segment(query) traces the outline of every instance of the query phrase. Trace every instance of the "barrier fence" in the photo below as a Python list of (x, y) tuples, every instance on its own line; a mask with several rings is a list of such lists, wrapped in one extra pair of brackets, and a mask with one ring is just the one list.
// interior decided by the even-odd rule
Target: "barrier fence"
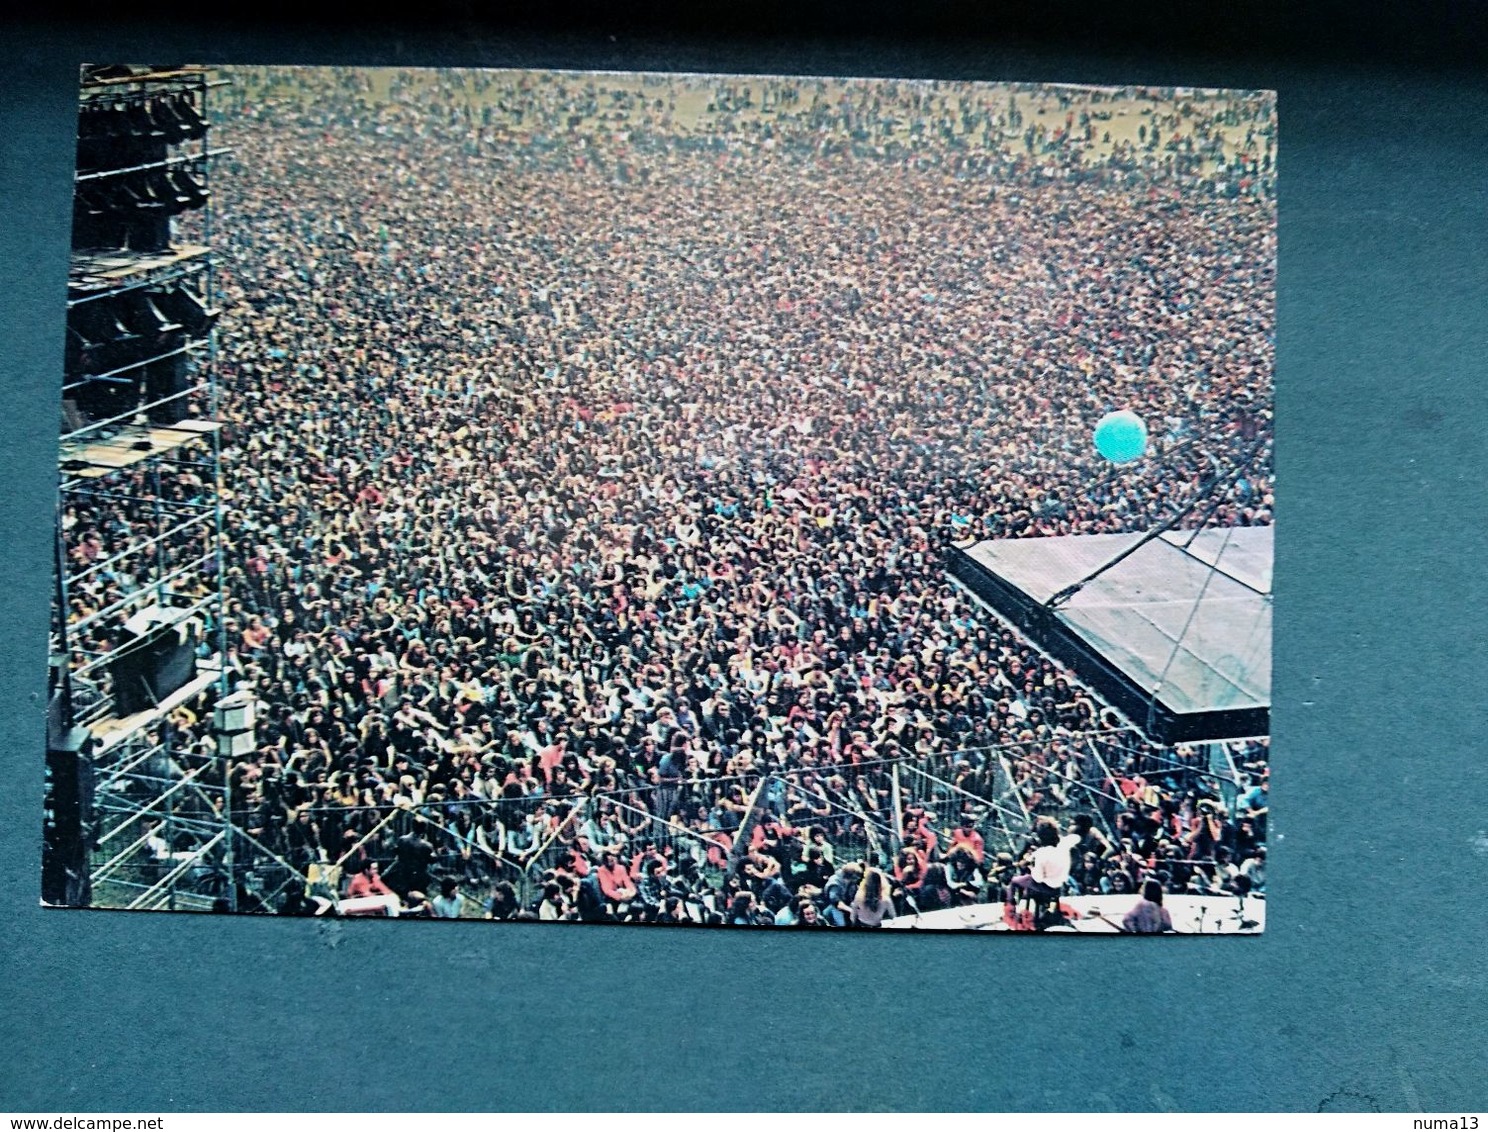
[[(608, 846), (618, 849), (627, 864), (645, 848), (657, 851), (695, 884), (720, 893), (766, 825), (802, 837), (819, 829), (835, 865), (856, 859), (890, 870), (909, 833), (927, 819), (943, 854), (951, 831), (967, 820), (983, 839), (989, 864), (997, 853), (1020, 856), (1040, 816), (1066, 824), (1077, 813), (1088, 813), (1110, 842), (1118, 844), (1114, 819), (1127, 801), (1117, 783), (1140, 773), (1172, 790), (1204, 785), (1234, 810), (1237, 769), (1228, 750), (1176, 755), (1152, 749), (1125, 729), (1066, 736), (1057, 752), (1047, 743), (1003, 743), (991, 747), (712, 777), (664, 780), (607, 791), (491, 799), (472, 795), (357, 806), (302, 805), (288, 824), (274, 805), (243, 806), (247, 793), (234, 786), (230, 841), (223, 831), (221, 784), (210, 780), (214, 768), (181, 766), (160, 746), (120, 755), (99, 789), (92, 875), (115, 907), (207, 907), (226, 891), (229, 860), (242, 907), (267, 911), (290, 890), (336, 902), (344, 893), (352, 871), (363, 858), (376, 861), (386, 882), (403, 893), (413, 887), (435, 896), (440, 879), (457, 879), (467, 899), (467, 914), (479, 914), (496, 884), (509, 883), (523, 909), (536, 906), (545, 877), (574, 863), (576, 850), (592, 858)], [(161, 793), (133, 781), (165, 768), (174, 788)], [(315, 834), (294, 827), (303, 812)], [(1180, 875), (1212, 861), (1183, 862)], [(150, 793), (149, 807), (129, 793)]]

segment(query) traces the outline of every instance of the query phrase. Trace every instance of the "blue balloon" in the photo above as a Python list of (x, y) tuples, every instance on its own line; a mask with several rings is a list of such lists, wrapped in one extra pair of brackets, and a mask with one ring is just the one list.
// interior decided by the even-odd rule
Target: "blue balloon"
[(1123, 410), (1108, 414), (1099, 421), (1094, 432), (1094, 444), (1100, 455), (1114, 463), (1121, 464), (1139, 459), (1146, 451), (1148, 435), (1146, 425), (1140, 417), (1129, 411)]

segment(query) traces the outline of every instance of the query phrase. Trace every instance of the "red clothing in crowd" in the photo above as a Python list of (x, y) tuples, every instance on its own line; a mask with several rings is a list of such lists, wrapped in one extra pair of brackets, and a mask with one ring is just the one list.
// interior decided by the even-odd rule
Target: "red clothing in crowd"
[(926, 860), (935, 855), (939, 840), (938, 836), (931, 827), (931, 821), (928, 815), (921, 815), (913, 825), (906, 828), (905, 834), (907, 839), (917, 836), (923, 840), (924, 846), (921, 856)]
[(951, 832), (949, 850), (953, 852), (958, 845), (964, 845), (971, 853), (976, 863), (981, 865), (985, 856), (985, 848), (983, 836), (974, 829), (969, 831), (958, 828)]
[(393, 893), (378, 876), (374, 876), (368, 872), (356, 873), (348, 887), (347, 896), (352, 899), (376, 895), (393, 895)]
[(600, 866), (597, 871), (600, 887), (606, 899), (614, 901), (626, 901), (636, 896), (636, 890), (624, 865), (618, 862), (612, 868)]
[(587, 855), (579, 849), (570, 849), (570, 859), (568, 867), (570, 871), (580, 878), (587, 877), (591, 868)]
[(709, 842), (707, 856), (710, 863), (719, 867), (725, 864), (733, 846), (733, 838), (725, 831), (710, 831), (708, 838)]
[(562, 763), (564, 755), (564, 744), (561, 740), (543, 749), (539, 756), (539, 765), (546, 781), (551, 781), (552, 771)]
[(928, 858), (920, 849), (907, 846), (914, 859), (913, 864), (907, 867), (902, 861), (896, 862), (894, 868), (894, 875), (897, 880), (904, 882), (907, 873), (911, 875), (908, 883), (917, 883), (923, 876), (928, 864)]

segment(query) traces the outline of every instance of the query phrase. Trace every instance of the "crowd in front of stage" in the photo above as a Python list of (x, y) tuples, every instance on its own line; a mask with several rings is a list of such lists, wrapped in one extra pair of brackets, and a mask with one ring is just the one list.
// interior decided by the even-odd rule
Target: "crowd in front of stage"
[[(1077, 835), (1066, 892), (1231, 891), (1264, 887), (1265, 743), (1216, 752), (1156, 749), (1126, 729), (1067, 673), (947, 581), (942, 554), (952, 540), (1145, 531), (1200, 494), (1216, 466), (1243, 471), (1185, 522), (1252, 526), (1271, 522), (1270, 426), (1275, 236), (1268, 101), (1237, 96), (1165, 103), (1146, 146), (1097, 145), (1111, 101), (1082, 102), (1054, 132), (1027, 124), (1033, 107), (1068, 95), (899, 83), (831, 101), (811, 81), (754, 83), (747, 110), (721, 85), (686, 124), (676, 107), (691, 80), (660, 79), (609, 90), (602, 76), (411, 77), (375, 98), (357, 73), (242, 72), (218, 132), (234, 152), (215, 178), (223, 314), (218, 339), (229, 490), (228, 665), (264, 704), (257, 752), (236, 766), (233, 800), (256, 840), (355, 899), (394, 893), (409, 912), (431, 915), (871, 926), (892, 915), (1001, 896), (1034, 859), (1040, 816)], [(1092, 423), (1116, 407), (1140, 413), (1154, 436), (1149, 459), (1115, 470), (1090, 448)], [(109, 515), (73, 516), (78, 538), (110, 539)], [(205, 719), (176, 716), (183, 746), (210, 744)], [(1215, 140), (1240, 131), (1255, 145), (1243, 156)]]

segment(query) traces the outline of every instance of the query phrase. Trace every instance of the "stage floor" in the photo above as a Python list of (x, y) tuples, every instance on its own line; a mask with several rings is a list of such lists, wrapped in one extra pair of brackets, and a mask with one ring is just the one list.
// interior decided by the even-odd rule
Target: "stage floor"
[[(1242, 903), (1239, 898), (1189, 895), (1165, 895), (1164, 902), (1177, 934), (1259, 934), (1265, 927), (1265, 900), (1261, 897), (1246, 897)], [(1004, 920), (1004, 905), (998, 903), (973, 905), (914, 915), (902, 915), (883, 924), (885, 928), (904, 930), (964, 930), (1013, 931)], [(1066, 925), (1048, 929), (1047, 934), (1118, 934), (1117, 925), (1139, 899), (1134, 895), (1066, 897), (1061, 903), (1076, 910), (1080, 917)], [(1242, 928), (1242, 918), (1254, 924)]]
[(1081, 680), (1133, 720), (1146, 720), (1149, 737), (1162, 744), (1250, 737), (1269, 732), (1272, 608), (1270, 591), (1274, 530), (1271, 526), (1173, 532), (1145, 542), (1142, 534), (1085, 535), (995, 540), (958, 544), (948, 554), (948, 571), (992, 610), (1072, 669)]

